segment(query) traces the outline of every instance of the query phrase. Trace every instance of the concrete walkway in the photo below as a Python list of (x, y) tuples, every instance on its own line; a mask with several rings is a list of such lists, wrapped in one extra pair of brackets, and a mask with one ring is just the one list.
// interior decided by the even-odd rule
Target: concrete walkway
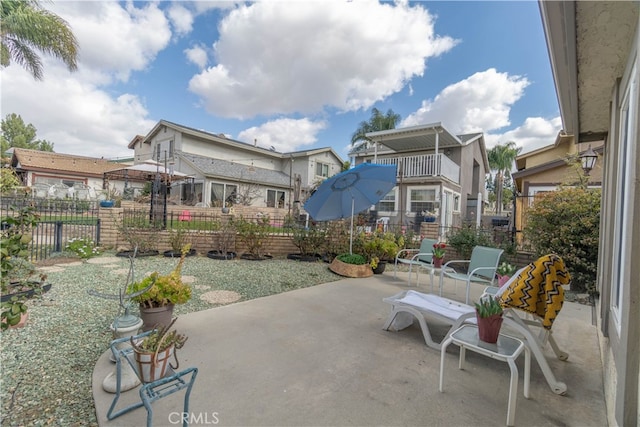
[[(500, 426), (506, 422), (509, 370), (505, 364), (468, 351), (466, 371), (457, 369), (458, 347), (449, 346), (446, 362), (445, 393), (438, 393), (440, 353), (426, 346), (417, 324), (400, 332), (389, 332), (381, 329), (391, 307), (381, 300), (406, 288), (406, 273), (393, 280), (393, 272), (366, 279), (348, 279), (181, 316), (176, 323), (177, 329), (190, 337), (179, 355), (182, 368), (196, 366), (199, 370), (191, 397), (192, 425), (268, 426)], [(597, 332), (591, 321), (591, 307), (566, 302), (553, 328), (556, 340), (569, 355), (567, 363), (554, 359), (550, 349), (545, 349), (557, 378), (568, 385), (566, 396), (555, 395), (549, 388), (534, 358), (532, 364), (531, 399), (523, 398), (523, 359), (518, 360), (520, 378), (515, 425), (524, 426), (607, 426)], [(146, 419), (146, 411), (141, 408), (111, 421), (105, 419), (113, 396), (101, 390), (102, 379), (114, 368), (106, 352), (98, 361), (93, 374), (93, 390), (98, 420), (101, 426), (142, 426)], [(182, 392), (154, 403), (154, 426), (179, 425), (179, 413), (182, 409)], [(455, 295), (453, 283), (446, 282), (444, 296), (463, 301), (464, 290), (460, 284)], [(139, 397), (136, 389), (123, 394), (125, 403)], [(423, 275), (420, 291), (428, 292), (428, 275)], [(472, 286), (472, 295), (476, 299), (482, 287)], [(443, 337), (446, 330), (439, 328)]]

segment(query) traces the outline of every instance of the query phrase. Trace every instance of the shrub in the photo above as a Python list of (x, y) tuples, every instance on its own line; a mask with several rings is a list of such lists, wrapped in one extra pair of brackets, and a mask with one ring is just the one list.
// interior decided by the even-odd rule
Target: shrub
[(337, 256), (337, 259), (347, 264), (358, 265), (362, 265), (367, 264), (367, 261), (365, 257), (359, 254), (352, 254), (344, 253), (346, 254), (341, 254)]
[(472, 251), (475, 246), (484, 246), (493, 247), (495, 246), (489, 237), (481, 230), (471, 225), (465, 225), (462, 227), (451, 231), (447, 236), (447, 242), (449, 246), (453, 247), (462, 258), (469, 259), (471, 255)]
[(562, 257), (572, 277), (571, 289), (577, 291), (587, 291), (594, 294), (597, 268), (601, 189), (572, 188), (568, 187), (557, 191), (545, 193), (537, 198), (532, 206), (527, 212), (525, 217), (526, 223), (524, 230), (524, 236), (537, 256), (554, 253)]
[(91, 239), (85, 238), (73, 238), (66, 242), (65, 250), (72, 252), (76, 254), (83, 259), (88, 259), (92, 257), (97, 256), (101, 253), (99, 250)]

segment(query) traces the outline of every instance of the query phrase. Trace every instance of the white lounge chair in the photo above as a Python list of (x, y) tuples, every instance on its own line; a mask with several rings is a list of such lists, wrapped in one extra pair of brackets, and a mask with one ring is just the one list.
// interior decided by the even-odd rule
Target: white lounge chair
[[(542, 351), (544, 344), (548, 341), (559, 360), (568, 360), (568, 354), (560, 350), (551, 333), (551, 325), (559, 311), (558, 302), (561, 308), (563, 297), (562, 284), (568, 284), (570, 278), (560, 257), (553, 255), (547, 255), (528, 265), (515, 274), (495, 295), (500, 298), (504, 308), (503, 328), (508, 328), (522, 336), (536, 359), (550, 387), (554, 393), (562, 395), (566, 393), (566, 385), (556, 379)], [(399, 331), (409, 326), (417, 319), (427, 346), (439, 351), (442, 343), (433, 340), (427, 319), (434, 319), (451, 326), (443, 340), (465, 322), (475, 323), (475, 307), (433, 294), (429, 294), (408, 290), (382, 300), (392, 305), (392, 310), (383, 327), (384, 330)], [(537, 304), (546, 299), (554, 299), (554, 304)], [(519, 315), (524, 309), (531, 318), (523, 318)], [(550, 306), (549, 310), (542, 313), (535, 310), (546, 309), (542, 306)], [(539, 328), (539, 334), (534, 334), (534, 326)]]

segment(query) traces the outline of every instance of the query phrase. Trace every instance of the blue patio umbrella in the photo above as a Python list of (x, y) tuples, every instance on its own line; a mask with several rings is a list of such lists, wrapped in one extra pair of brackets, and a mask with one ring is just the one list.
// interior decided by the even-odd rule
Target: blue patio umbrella
[(396, 184), (396, 165), (381, 165), (365, 163), (340, 173), (324, 181), (305, 203), (304, 208), (314, 220), (321, 221), (351, 217), (350, 229), (350, 252), (352, 251), (353, 235), (353, 216), (375, 204), (391, 190)]

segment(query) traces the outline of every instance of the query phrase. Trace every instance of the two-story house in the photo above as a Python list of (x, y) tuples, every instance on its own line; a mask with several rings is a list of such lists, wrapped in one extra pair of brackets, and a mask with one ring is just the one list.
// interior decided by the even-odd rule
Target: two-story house
[(460, 226), (463, 221), (475, 221), (482, 212), (483, 201), (486, 200), (485, 177), (489, 169), (483, 133), (455, 135), (450, 132), (440, 123), (434, 123), (410, 127), (367, 133), (366, 135), (374, 144), (369, 144), (363, 149), (355, 149), (350, 153), (356, 165), (365, 162), (380, 164), (391, 164), (397, 166), (397, 186), (384, 197), (376, 207), (378, 217), (389, 217), (391, 223), (404, 224), (420, 222), (423, 215), (434, 214), (442, 227)]
[(222, 134), (216, 134), (160, 120), (146, 136), (137, 136), (129, 143), (129, 148), (135, 150), (134, 158), (136, 163), (152, 159), (174, 170), (192, 176), (192, 180), (179, 183), (172, 188), (170, 198), (178, 203), (217, 207), (239, 204), (260, 207), (289, 208), (295, 202), (303, 201), (317, 182), (341, 171), (343, 160), (330, 148), (324, 148), (284, 153), (258, 146), (257, 141), (251, 144), (233, 140)]

